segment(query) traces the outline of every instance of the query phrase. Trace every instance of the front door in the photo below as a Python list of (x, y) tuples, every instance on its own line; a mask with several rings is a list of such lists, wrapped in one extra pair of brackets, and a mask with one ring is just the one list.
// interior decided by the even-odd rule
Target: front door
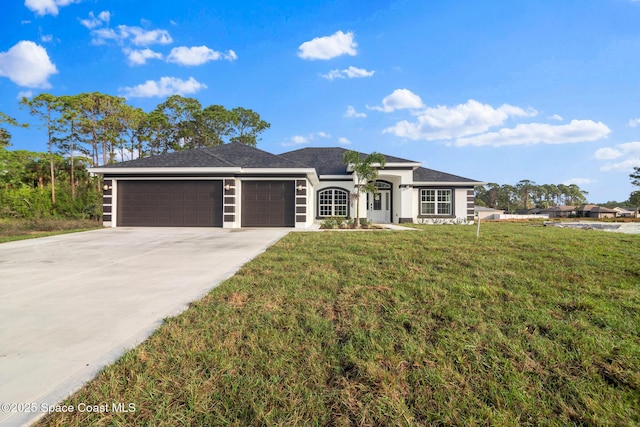
[(390, 211), (391, 201), (391, 190), (379, 190), (375, 193), (368, 193), (367, 197), (368, 201), (368, 218), (371, 222), (380, 223), (390, 223), (391, 221)]

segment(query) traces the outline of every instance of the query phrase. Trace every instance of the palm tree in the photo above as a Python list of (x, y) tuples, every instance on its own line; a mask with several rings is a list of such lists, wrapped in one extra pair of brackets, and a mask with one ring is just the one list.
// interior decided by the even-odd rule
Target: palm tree
[(355, 227), (359, 229), (360, 223), (360, 197), (361, 193), (376, 192), (375, 182), (378, 176), (378, 166), (383, 169), (387, 161), (385, 156), (379, 153), (374, 152), (363, 158), (364, 154), (354, 151), (348, 151), (344, 153), (343, 162), (353, 171), (356, 183), (355, 189), (356, 209), (356, 216)]

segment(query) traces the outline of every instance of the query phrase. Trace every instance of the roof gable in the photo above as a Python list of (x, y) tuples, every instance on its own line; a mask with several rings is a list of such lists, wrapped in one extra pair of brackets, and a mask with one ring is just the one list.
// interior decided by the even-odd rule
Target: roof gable
[(204, 148), (207, 154), (216, 156), (222, 158), (236, 166), (247, 168), (303, 168), (305, 165), (256, 148), (240, 143), (230, 143), (217, 146)]
[[(302, 163), (317, 170), (318, 175), (349, 175), (347, 168), (344, 162), (344, 154), (349, 150), (339, 147), (309, 147), (280, 154), (280, 157)], [(414, 161), (400, 158), (383, 154), (387, 163), (420, 163)], [(359, 152), (361, 158), (365, 158), (368, 154)]]

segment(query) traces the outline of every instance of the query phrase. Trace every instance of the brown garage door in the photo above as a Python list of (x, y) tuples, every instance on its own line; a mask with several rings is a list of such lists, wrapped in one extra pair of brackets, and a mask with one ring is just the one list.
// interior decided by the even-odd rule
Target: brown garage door
[(222, 227), (222, 181), (122, 181), (118, 181), (117, 220), (117, 226), (146, 226), (205, 227), (209, 226), (216, 227)]
[(242, 227), (291, 227), (295, 226), (295, 190), (293, 181), (245, 181), (242, 185)]

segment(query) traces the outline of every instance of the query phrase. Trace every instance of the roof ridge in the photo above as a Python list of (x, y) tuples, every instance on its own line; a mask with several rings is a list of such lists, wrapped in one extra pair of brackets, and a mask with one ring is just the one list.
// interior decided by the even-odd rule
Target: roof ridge
[[(317, 150), (340, 150), (345, 152), (348, 151), (353, 151), (357, 153), (362, 156), (367, 156), (372, 153), (367, 153), (360, 151), (337, 146), (333, 146), (331, 147), (306, 147), (286, 152), (280, 154), (282, 155), (290, 153), (300, 152), (306, 150), (310, 151)], [(414, 160), (403, 158), (397, 156), (384, 153), (378, 152), (387, 158), (394, 159), (390, 162), (413, 163), (417, 163), (421, 164), (421, 162)]]
[(257, 151), (263, 154), (266, 154), (272, 157), (278, 158), (278, 160), (287, 162), (297, 166), (303, 166), (307, 168), (311, 167), (310, 166), (282, 157), (280, 156), (282, 155), (272, 153), (268, 151), (252, 146), (238, 142), (234, 142), (227, 144), (229, 145), (234, 144), (238, 144), (250, 149)]
[(233, 167), (234, 165), (230, 162), (223, 158), (208, 151), (207, 148), (212, 148), (217, 146), (209, 146), (207, 147), (201, 147), (197, 149), (199, 151), (222, 162), (227, 164)]

